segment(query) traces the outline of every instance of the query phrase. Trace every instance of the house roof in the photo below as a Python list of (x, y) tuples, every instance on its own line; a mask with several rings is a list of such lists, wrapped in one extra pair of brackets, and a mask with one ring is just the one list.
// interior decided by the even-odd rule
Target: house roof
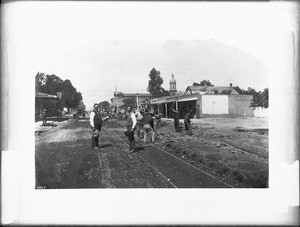
[(180, 102), (185, 101), (197, 100), (200, 95), (199, 93), (195, 93), (193, 94), (176, 95), (174, 96), (165, 96), (152, 99), (150, 101), (151, 104), (158, 104), (172, 102), (176, 101)]
[(52, 99), (57, 99), (59, 98), (55, 95), (51, 95), (46, 93), (39, 92), (35, 92), (35, 97), (37, 98)]
[(151, 97), (153, 96), (149, 93), (126, 93), (120, 92), (116, 92), (115, 91), (114, 96), (118, 96), (131, 97), (139, 95), (137, 96), (141, 97)]
[(229, 86), (188, 86), (186, 89), (186, 94), (189, 90), (191, 93), (202, 92), (206, 92), (210, 93), (211, 92), (218, 91), (219, 94), (223, 93), (234, 94), (239, 94), (235, 89)]

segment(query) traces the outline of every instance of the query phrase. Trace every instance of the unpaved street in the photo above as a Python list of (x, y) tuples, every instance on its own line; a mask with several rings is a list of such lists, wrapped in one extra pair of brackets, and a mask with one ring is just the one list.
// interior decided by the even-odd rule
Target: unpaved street
[(72, 188), (226, 188), (233, 187), (208, 172), (194, 166), (182, 159), (160, 147), (165, 141), (157, 141), (157, 144), (152, 144), (143, 148), (141, 140), (137, 141), (137, 152), (128, 154), (125, 150), (128, 142), (124, 134), (124, 128), (120, 127), (116, 120), (109, 121), (104, 123), (100, 138), (100, 150), (95, 150), (91, 149), (91, 133), (88, 120), (70, 120), (48, 130), (36, 135), (36, 149), (35, 153), (36, 169), (36, 189), (43, 189)]

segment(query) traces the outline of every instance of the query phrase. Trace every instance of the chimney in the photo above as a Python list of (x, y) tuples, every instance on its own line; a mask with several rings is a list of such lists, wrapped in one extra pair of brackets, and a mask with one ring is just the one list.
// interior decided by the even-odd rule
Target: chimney
[(230, 88), (232, 88), (232, 83), (230, 83)]

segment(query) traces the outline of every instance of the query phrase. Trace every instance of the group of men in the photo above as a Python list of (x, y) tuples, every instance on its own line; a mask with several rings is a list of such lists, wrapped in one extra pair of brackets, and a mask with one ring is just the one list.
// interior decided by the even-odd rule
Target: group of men
[[(154, 120), (150, 113), (148, 109), (139, 111), (138, 110), (134, 111), (135, 110), (130, 107), (128, 107), (127, 111), (128, 115), (127, 116), (127, 120), (126, 124), (127, 130), (125, 133), (129, 140), (129, 146), (130, 144), (128, 151), (130, 152), (134, 152), (135, 146), (135, 139), (134, 134), (135, 128), (137, 131), (137, 138), (140, 139), (144, 138), (144, 145), (147, 145), (148, 135), (151, 134), (151, 141), (154, 142), (155, 140)], [(142, 130), (143, 132), (143, 138), (141, 135)]]
[[(128, 138), (129, 142), (129, 147), (128, 152), (134, 152), (135, 148), (135, 135), (134, 133), (136, 129), (138, 139), (144, 139), (144, 145), (147, 145), (148, 135), (151, 134), (151, 141), (154, 142), (155, 140), (155, 134), (157, 134), (154, 128), (154, 118), (158, 119), (157, 120), (157, 124), (161, 119), (161, 114), (158, 114), (154, 117), (150, 114), (148, 109), (139, 111), (132, 108), (128, 106), (127, 111), (126, 131), (125, 134)], [(92, 141), (92, 149), (99, 149), (98, 142), (99, 138), (99, 134), (101, 130), (102, 124), (102, 114), (98, 111), (99, 105), (94, 103), (94, 109), (90, 115), (90, 124), (93, 132)], [(191, 126), (191, 118), (194, 116), (191, 110), (185, 115), (184, 122), (185, 128), (188, 135), (192, 135)], [(177, 110), (173, 109), (173, 113), (174, 123), (175, 132), (180, 132), (179, 121), (179, 114)], [(143, 137), (142, 135), (141, 131), (143, 133)]]

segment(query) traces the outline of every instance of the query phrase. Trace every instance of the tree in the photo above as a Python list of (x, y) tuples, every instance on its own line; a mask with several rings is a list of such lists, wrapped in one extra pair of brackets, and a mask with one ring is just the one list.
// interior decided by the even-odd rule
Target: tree
[(261, 106), (264, 108), (268, 108), (269, 105), (268, 104), (269, 99), (268, 96), (269, 91), (268, 93), (268, 88), (265, 88), (263, 92), (262, 93), (262, 101)]
[(199, 83), (195, 82), (193, 82), (193, 86), (206, 86), (204, 85), (209, 86), (215, 86), (208, 80), (203, 80)]
[(206, 86), (204, 85), (209, 86), (215, 86), (208, 80), (203, 80), (200, 82), (200, 86)]
[(63, 88), (64, 81), (56, 75), (52, 74), (53, 75), (46, 75), (46, 79), (45, 86), (43, 88), (43, 92), (50, 94), (56, 95), (59, 90), (60, 92)]
[(253, 95), (253, 99), (251, 101), (250, 107), (259, 107), (268, 108), (268, 88), (265, 88), (263, 92), (259, 91), (258, 92), (254, 89), (250, 87), (248, 87), (248, 90), (246, 90), (242, 89), (237, 86), (232, 87), (240, 94), (243, 95)]
[(47, 75), (43, 73), (38, 72), (36, 76), (35, 77), (35, 91), (49, 94), (53, 95), (57, 95), (57, 92), (62, 92), (62, 99), (54, 102), (52, 101), (44, 101), (44, 106), (48, 109), (58, 109), (62, 110), (64, 106), (68, 108), (68, 110), (71, 108), (76, 108), (79, 104), (80, 101), (82, 101), (82, 94), (76, 90), (76, 89), (72, 84), (70, 80), (66, 80), (64, 81), (59, 77), (53, 74), (51, 75)]
[(150, 80), (148, 81), (148, 85), (147, 90), (154, 98), (164, 96), (168, 96), (170, 95), (169, 92), (164, 89), (161, 85), (163, 84), (163, 80), (161, 76), (160, 77), (160, 72), (154, 68), (150, 71), (149, 76)]
[(68, 79), (63, 82), (63, 91), (62, 98), (64, 101), (64, 106), (68, 108), (68, 112), (70, 109), (71, 108), (76, 108), (80, 101), (82, 101), (82, 96), (80, 92), (77, 92), (77, 89), (74, 87), (73, 86), (70, 80), (69, 81)]
[(46, 81), (46, 75), (43, 73), (38, 72), (36, 76), (35, 77), (35, 91), (37, 92), (41, 92), (42, 87), (45, 85)]
[(268, 88), (265, 88), (263, 92), (260, 91), (258, 92), (254, 95), (253, 96), (253, 100), (252, 98), (251, 105), (249, 106), (254, 107), (259, 107), (268, 108)]
[(82, 102), (84, 101), (80, 101), (77, 107), (77, 108), (79, 114), (84, 114), (86, 107), (84, 103)]
[(103, 101), (99, 103), (99, 104), (100, 109), (107, 111), (108, 111), (110, 107), (110, 103), (107, 101)]

